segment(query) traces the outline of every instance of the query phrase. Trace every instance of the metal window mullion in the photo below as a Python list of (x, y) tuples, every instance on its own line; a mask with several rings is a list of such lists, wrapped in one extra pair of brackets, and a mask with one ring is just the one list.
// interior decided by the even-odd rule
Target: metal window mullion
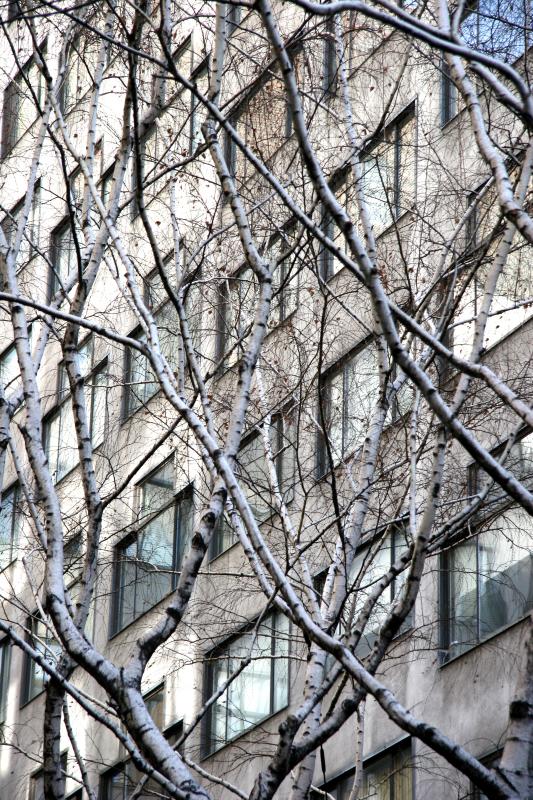
[(477, 642), (481, 641), (480, 630), (480, 583), (479, 579), (480, 571), (479, 546), (479, 533), (476, 537), (476, 632)]
[(396, 219), (400, 216), (400, 195), (401, 177), (400, 173), (401, 163), (401, 127), (400, 123), (396, 123), (394, 130), (394, 215)]
[(272, 622), (270, 664), (270, 704), (269, 711), (271, 715), (275, 709), (274, 697), (275, 675), (276, 644), (276, 618), (274, 614), (272, 617)]
[(349, 362), (343, 366), (342, 397), (342, 417), (341, 434), (342, 432), (341, 441), (342, 443), (341, 448), (342, 452), (341, 455), (344, 456), (346, 449), (346, 445), (348, 421), (349, 406), (348, 405), (348, 366)]
[[(225, 721), (224, 741), (228, 743), (229, 737), (229, 706), (231, 683), (226, 687)], [(229, 678), (231, 666), (230, 652), (230, 648), (228, 646), (227, 653), (227, 678)]]

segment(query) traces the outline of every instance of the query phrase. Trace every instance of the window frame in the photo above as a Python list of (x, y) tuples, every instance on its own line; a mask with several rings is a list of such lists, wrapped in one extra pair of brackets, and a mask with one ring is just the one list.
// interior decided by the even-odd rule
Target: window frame
[[(402, 132), (403, 128), (411, 122), (413, 123), (413, 196), (411, 206), (416, 203), (417, 183), (417, 103), (414, 99), (404, 108), (388, 123), (373, 138), (361, 155), (363, 190), (366, 196), (365, 176), (368, 171), (373, 168), (372, 161), (377, 164), (374, 154), (383, 143), (392, 144), (394, 156), (393, 172), (394, 176), (393, 195), (392, 203), (387, 195), (387, 204), (389, 221), (382, 227), (377, 226), (377, 221), (370, 219), (376, 239), (383, 235), (411, 209), (402, 206), (402, 197), (407, 191), (403, 186), (401, 173), (402, 167), (402, 152), (406, 146), (401, 144), (403, 139)], [(388, 143), (387, 139), (393, 134), (393, 141)], [(364, 168), (367, 163), (371, 164), (369, 169)], [(384, 189), (380, 174), (378, 173), (381, 181), (382, 189)]]
[(17, 558), (16, 550), (22, 526), (22, 517), (20, 507), (20, 503), (22, 498), (20, 485), (17, 479), (3, 489), (1, 500), (3, 509), (6, 496), (13, 494), (12, 508), (10, 526), (9, 556), (3, 565), (0, 560), (0, 574), (12, 564)]
[[(270, 425), (274, 428), (275, 442), (275, 450), (273, 454), (279, 488), (286, 504), (290, 504), (294, 496), (294, 487), (284, 490), (283, 485), (291, 476), (294, 480), (296, 469), (296, 449), (293, 439), (286, 434), (286, 424), (292, 426), (296, 424), (295, 415), (296, 406), (290, 405), (272, 413)], [(224, 509), (217, 522), (210, 541), (208, 552), (208, 559), (210, 563), (231, 549), (239, 540)], [(237, 456), (237, 463), (239, 458), (239, 453), (257, 438), (262, 438), (262, 431), (254, 429), (243, 437)], [(268, 507), (268, 513), (257, 522), (261, 525), (268, 522), (277, 512), (272, 508)], [(293, 459), (289, 461), (290, 476), (285, 474), (284, 457), (288, 450), (292, 453)], [(230, 541), (223, 545), (227, 534)]]
[[(178, 583), (185, 546), (187, 542), (186, 530), (182, 530), (188, 523), (192, 529), (194, 522), (194, 487), (192, 482), (178, 491), (173, 491), (172, 498), (142, 519), (129, 534), (121, 539), (114, 547), (113, 561), (112, 600), (110, 610), (109, 639), (113, 638), (158, 606), (165, 598), (174, 591)], [(170, 587), (154, 604), (139, 613), (135, 613), (137, 585), (140, 583), (137, 576), (139, 567), (138, 548), (143, 531), (169, 510), (173, 510), (173, 525), (172, 560)], [(135, 579), (132, 583), (133, 589), (133, 616), (126, 623), (122, 621), (125, 588), (122, 582), (123, 563), (130, 560), (135, 568)], [(173, 462), (173, 455), (146, 476), (140, 487), (168, 463)], [(120, 554), (133, 544), (137, 545), (135, 558), (126, 556), (121, 559)], [(182, 514), (190, 513), (190, 519), (182, 518)]]
[[(251, 664), (256, 660), (268, 659), (270, 663), (269, 690), (269, 711), (259, 719), (227, 739), (228, 716), (226, 703), (225, 727), (226, 733), (224, 740), (217, 744), (214, 740), (213, 727), (213, 718), (219, 703), (225, 699), (227, 689), (210, 707), (203, 720), (202, 727), (201, 760), (206, 759), (214, 755), (266, 722), (270, 718), (284, 709), (290, 704), (291, 668), (291, 655), (290, 638), (291, 628), (290, 621), (278, 612), (273, 611), (264, 617), (262, 624), (273, 622), (270, 631), (271, 644), (269, 656), (260, 656), (252, 660)], [(214, 684), (215, 670), (217, 662), (222, 658), (228, 662), (232, 658), (230, 648), (241, 639), (245, 639), (254, 629), (254, 622), (250, 621), (238, 631), (225, 639), (204, 656), (203, 684), (204, 690), (204, 702), (208, 700), (216, 690)], [(286, 660), (287, 678), (287, 691), (285, 701), (277, 708), (275, 704), (276, 666), (282, 659)], [(287, 653), (276, 659), (276, 645), (278, 632), (287, 638)], [(285, 620), (287, 627), (287, 631), (282, 631), (279, 626), (279, 619)]]
[[(327, 430), (321, 429), (317, 432), (317, 452), (315, 473), (318, 480), (324, 477), (332, 470), (328, 458), (328, 449), (326, 445), (326, 438), (329, 434), (331, 422), (329, 418), (331, 402), (331, 388), (333, 380), (342, 373), (343, 396), (342, 401), (341, 435), (342, 439), (341, 459), (354, 454), (363, 446), (364, 440), (358, 444), (347, 448), (345, 441), (349, 417), (347, 405), (349, 393), (347, 389), (348, 371), (351, 365), (366, 351), (376, 346), (374, 336), (365, 338), (328, 368), (319, 374), (318, 391), (317, 416), (322, 426), (327, 422)], [(333, 463), (333, 468), (337, 467), (340, 459), (336, 456)]]
[[(2, 105), (2, 128), (0, 160), (6, 159), (13, 151), (28, 131), (32, 128), (38, 117), (38, 111), (34, 104), (34, 94), (40, 106), (43, 98), (44, 87), (42, 75), (38, 69), (33, 55), (31, 55), (8, 82), (3, 92)], [(23, 118), (21, 111), (27, 92), (31, 95), (32, 111), (35, 111), (35, 115), (31, 114), (32, 119), (23, 129), (19, 131), (18, 124)], [(33, 67), (37, 70), (37, 87), (32, 87), (30, 75)], [(41, 52), (46, 50), (46, 38), (41, 45)], [(18, 122), (13, 128), (13, 120)]]
[(11, 658), (12, 646), (9, 638), (6, 636), (0, 639), (0, 732), (6, 720), (7, 714), (7, 705), (11, 666)]
[[(36, 611), (26, 618), (26, 626), (27, 630), (26, 641), (32, 646), (48, 661), (49, 657), (49, 650), (53, 650), (54, 643), (59, 649), (60, 645), (51, 631), (51, 626), (49, 620), (44, 621), (38, 611)], [(35, 680), (34, 673), (36, 667), (43, 669), (25, 652), (22, 673), (22, 682), (21, 686), (19, 707), (23, 708), (38, 697), (43, 694), (46, 685), (50, 679), (46, 672), (42, 669), (42, 682), (40, 688), (32, 694), (32, 684)], [(40, 624), (45, 626), (46, 633), (43, 652), (39, 651), (39, 646), (35, 644), (35, 628)]]
[[(416, 794), (416, 788), (413, 742), (412, 737), (404, 737), (399, 740), (378, 749), (368, 755), (362, 762), (363, 780), (366, 770), (386, 759), (398, 758), (403, 755), (410, 770), (411, 800), (415, 800)], [(321, 786), (321, 790), (333, 796), (337, 800), (348, 800), (348, 794), (343, 795), (333, 794), (345, 781), (350, 780), (350, 788), (355, 774), (355, 767), (350, 767), (331, 777)], [(393, 764), (393, 768), (389, 776), (389, 787), (397, 768)], [(311, 794), (312, 800), (320, 800), (322, 794)], [(392, 794), (389, 789), (387, 800), (395, 800), (393, 790)], [(362, 783), (359, 796), (363, 800), (367, 799), (363, 796), (364, 786)]]
[[(483, 635), (481, 631), (480, 604), (480, 537), (485, 533), (490, 533), (490, 528), (485, 528), (485, 523), (493, 519), (497, 525), (506, 512), (518, 507), (510, 498), (505, 496), (492, 502), (492, 508), (479, 509), (473, 524), (467, 532), (463, 531), (455, 537), (448, 548), (440, 554), (439, 565), (439, 655), (440, 667), (454, 661), (525, 619), (531, 611), (533, 605), (524, 613)], [(452, 584), (454, 571), (453, 564), (453, 554), (456, 548), (469, 541), (475, 544), (476, 565), (469, 572), (475, 581), (475, 600), (476, 604), (475, 617), (476, 635), (472, 642), (457, 642), (460, 646), (459, 652), (451, 653), (454, 642), (452, 632), (455, 618), (454, 613), (454, 593)], [(470, 497), (479, 491), (480, 474), (483, 470), (477, 462), (471, 462), (467, 469), (467, 491)], [(533, 429), (524, 427), (517, 436), (508, 457), (512, 456), (512, 448), (519, 445), (526, 438), (533, 435)], [(501, 455), (505, 448), (507, 442), (502, 442), (490, 451), (493, 456)]]
[[(95, 398), (98, 388), (108, 388), (108, 372), (109, 360), (107, 354), (95, 360), (95, 349), (96, 341), (94, 336), (90, 333), (78, 346), (78, 353), (90, 344), (90, 368), (86, 374), (82, 376), (82, 385), (85, 393), (89, 389), (89, 402), (85, 396), (85, 409), (87, 413), (91, 446), (94, 453), (104, 443), (109, 422), (107, 404), (104, 413), (104, 420), (101, 438), (96, 444), (92, 441), (95, 428)], [(59, 418), (59, 427), (56, 462), (63, 447), (61, 443), (61, 431), (63, 423), (62, 414), (72, 414), (72, 423), (75, 431), (74, 412), (72, 406), (72, 399), (64, 359), (58, 363), (56, 384), (55, 405), (45, 416), (43, 420), (43, 444), (50, 469), (50, 444), (51, 428), (54, 421)], [(75, 463), (57, 478), (57, 466), (50, 472), (56, 485), (79, 466), (79, 458), (77, 455)], [(106, 380), (101, 384), (95, 382), (96, 378), (103, 374)], [(76, 437), (76, 449), (79, 455), (77, 435)]]
[(336, 49), (335, 32), (334, 20), (333, 17), (328, 17), (324, 26), (324, 37), (322, 83), (322, 90), (326, 100), (330, 100), (337, 95), (338, 85), (338, 72), (339, 68)]
[[(40, 251), (40, 242), (42, 218), (42, 210), (43, 202), (41, 196), (42, 191), (41, 180), (39, 177), (35, 183), (28, 217), (18, 255), (19, 259), (22, 252), (24, 259), (21, 264), (17, 258), (16, 270), (17, 274), (23, 269), (27, 267)], [(10, 248), (12, 244), (12, 239), (18, 225), (18, 218), (24, 207), (26, 198), (22, 197), (3, 218), (1, 224)], [(27, 254), (23, 251), (27, 248)]]
[(457, 116), (459, 111), (458, 106), (458, 91), (451, 75), (451, 71), (447, 61), (443, 53), (441, 57), (440, 70), (440, 127), (443, 128)]
[[(191, 99), (189, 115), (189, 139), (188, 154), (192, 156), (201, 144), (203, 139), (201, 129), (198, 125), (198, 112), (202, 105), (201, 101), (191, 92)], [(205, 59), (193, 72), (191, 76), (191, 81), (195, 88), (199, 91), (199, 85), (203, 79), (208, 78), (208, 59)]]
[(66, 278), (73, 270), (75, 264), (70, 262), (72, 258), (77, 262), (78, 253), (76, 244), (80, 246), (79, 237), (79, 233), (69, 215), (65, 215), (57, 226), (52, 231), (50, 237), (50, 262), (47, 295), (50, 302), (61, 288), (61, 284), (63, 280), (55, 267), (59, 252), (63, 252), (62, 238), (68, 233), (71, 241), (68, 250), (68, 272)]

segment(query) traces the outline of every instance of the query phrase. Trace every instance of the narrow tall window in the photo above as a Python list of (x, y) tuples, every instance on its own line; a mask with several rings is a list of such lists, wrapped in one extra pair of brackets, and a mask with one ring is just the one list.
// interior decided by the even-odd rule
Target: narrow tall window
[(18, 483), (8, 489), (4, 490), (2, 494), (0, 509), (0, 570), (4, 569), (15, 557), (17, 544), (21, 530), (21, 521), (19, 489)]
[[(168, 296), (164, 288), (159, 273), (150, 273), (145, 283), (145, 301), (152, 312), (158, 328), (159, 342), (161, 352), (173, 370), (176, 369), (178, 362), (178, 343), (181, 333), (178, 316), (174, 306), (171, 301), (167, 302)], [(138, 350), (128, 347), (125, 352), (124, 370), (125, 374), (123, 404), (123, 417), (127, 418), (138, 409), (146, 404), (159, 390), (160, 385), (148, 357)], [(146, 335), (142, 330), (138, 329), (129, 335), (142, 343), (146, 343)]]
[(65, 286), (66, 280), (75, 267), (77, 255), (71, 221), (67, 219), (52, 233), (51, 246), (51, 266), (49, 296), (51, 299), (58, 291)]
[(0, 641), (0, 732), (2, 724), (6, 721), (8, 691), (9, 685), (11, 648), (9, 640), (5, 638)]
[(251, 656), (252, 661), (230, 684), (226, 690), (209, 709), (206, 725), (205, 754), (212, 753), (264, 719), (287, 705), (289, 693), (289, 628), (287, 619), (279, 614), (273, 614), (262, 623), (257, 634), (250, 632), (233, 639), (230, 643), (214, 651), (208, 656), (206, 664), (206, 685), (209, 696), (238, 668), (242, 659)]
[[(44, 424), (45, 448), (52, 474), (56, 482), (60, 480), (78, 464), (79, 457), (73, 410), (66, 368), (62, 363), (58, 370), (57, 407), (46, 419)], [(85, 406), (92, 447), (96, 448), (104, 441), (107, 424), (107, 398), (108, 384), (107, 359), (96, 360), (94, 340), (92, 336), (79, 347), (79, 366), (84, 384)]]
[(231, 3), (226, 3), (226, 31), (228, 38), (232, 35), (239, 26), (241, 18), (241, 6)]
[[(378, 583), (389, 571), (391, 567), (409, 547), (410, 541), (404, 528), (396, 527), (359, 551), (354, 561), (350, 576), (350, 584), (357, 587), (352, 621), (356, 618)], [(357, 649), (357, 654), (360, 659), (369, 653), (379, 635), (380, 629), (406, 581), (406, 572), (403, 572), (391, 582), (378, 599), (367, 622)], [(412, 626), (414, 615), (410, 612), (401, 627), (400, 633), (404, 632)]]
[(32, 57), (9, 83), (4, 91), (2, 121), (2, 158), (7, 157), (14, 147), (36, 119), (38, 111), (36, 103), (41, 107), (43, 96), (43, 79)]
[[(205, 117), (204, 108), (200, 100), (191, 92), (191, 102), (189, 128), (189, 154), (193, 154), (199, 145), (203, 144), (203, 135), (201, 130), (201, 126)], [(204, 65), (194, 74), (194, 85), (197, 90), (204, 93), (207, 85), (207, 69)]]
[(323, 67), (323, 90), (327, 97), (335, 94), (337, 90), (338, 72), (337, 53), (335, 39), (335, 27), (333, 18), (328, 18), (325, 29), (324, 38)]
[(117, 546), (115, 556), (115, 591), (113, 613), (112, 635), (117, 632), (157, 604), (176, 586), (181, 561), (191, 535), (193, 518), (192, 490), (187, 489), (176, 498), (174, 491), (174, 463), (170, 460), (145, 480), (141, 487), (141, 499), (140, 516), (142, 523), (136, 533)]
[(340, 366), (331, 370), (322, 380), (322, 388), (318, 419), (324, 424), (324, 430), (319, 440), (317, 470), (319, 476), (324, 474), (330, 466), (330, 456), (334, 464), (363, 444), (367, 432), (371, 413), (379, 395), (379, 376), (376, 350), (372, 343), (354, 355), (344, 360)]
[(364, 156), (362, 161), (364, 197), (375, 234), (379, 234), (411, 207), (415, 199), (416, 159), (415, 133), (416, 129), (413, 109), (408, 110), (386, 128), (378, 141)]
[[(29, 631), (28, 640), (30, 644), (50, 665), (54, 666), (61, 651), (61, 646), (55, 638), (48, 620), (46, 624), (38, 613), (28, 618), (27, 627)], [(25, 664), (21, 697), (21, 705), (25, 704), (40, 694), (43, 690), (48, 677), (42, 667), (29, 656), (25, 654)]]
[(448, 63), (444, 57), (441, 60), (441, 127), (445, 125), (457, 114), (457, 90), (452, 78)]
[[(35, 186), (28, 218), (24, 228), (23, 235), (17, 255), (17, 270), (25, 266), (38, 251), (40, 243), (40, 236), (42, 205), (41, 188), (39, 181)], [(13, 247), (17, 227), (23, 211), (25, 199), (22, 199), (3, 220), (1, 225), (9, 245)]]
[[(15, 344), (11, 344), (0, 356), (0, 379), (6, 398), (12, 397), (22, 386), (18, 359)], [(30, 350), (32, 349), (33, 339), (33, 328), (29, 325), (28, 340)]]

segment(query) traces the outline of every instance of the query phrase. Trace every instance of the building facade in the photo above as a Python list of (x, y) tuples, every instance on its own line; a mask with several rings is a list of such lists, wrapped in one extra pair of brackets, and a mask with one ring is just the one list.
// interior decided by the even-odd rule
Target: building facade
[[(444, 734), (488, 768), (498, 764), (512, 727), (508, 711), (524, 668), (533, 597), (530, 485), (533, 462), (531, 267), (528, 120), (516, 86), (528, 87), (531, 9), (485, 0), (464, 6), (457, 55), (399, 24), (409, 18), (444, 31), (438, 9), (405, 3), (380, 15), (356, 2), (323, 17), (311, 4), (274, 4), (275, 30), (268, 28), (267, 5), (96, 3), (73, 10), (18, 1), (1, 11), (2, 141), (1, 146), (0, 445), (0, 798), (43, 799), (48, 707), (60, 674), (68, 687), (58, 725), (62, 791), (68, 800), (170, 797), (172, 791), (138, 763), (136, 752), (156, 769), (139, 721), (115, 687), (139, 658), (138, 690), (152, 721), (211, 796), (249, 795), (260, 772), (278, 762), (282, 724), (323, 687), (295, 742), (317, 736), (310, 756), (281, 775), (277, 795), (404, 800), (494, 797), (433, 744), (394, 721), (384, 704), (332, 653), (320, 648), (297, 612), (298, 601), (325, 634), (349, 648), (356, 662), (391, 691), (404, 709)], [(381, 291), (412, 371), (390, 344), (380, 314)], [(67, 598), (55, 605), (60, 572)], [(65, 638), (80, 655), (65, 659)], [(232, 490), (222, 451), (240, 491)]]

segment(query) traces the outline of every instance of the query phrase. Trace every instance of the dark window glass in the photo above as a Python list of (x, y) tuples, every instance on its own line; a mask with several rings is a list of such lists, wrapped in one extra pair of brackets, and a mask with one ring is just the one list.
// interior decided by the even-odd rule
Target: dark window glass
[(533, 607), (533, 552), (529, 517), (521, 508), (508, 508), (491, 524), (490, 528), (456, 545), (442, 558), (443, 596), (443, 651), (446, 659), (459, 655), (484, 639), (525, 616)]
[(18, 484), (15, 485), (3, 491), (0, 506), (0, 570), (6, 567), (14, 559), (22, 524), (22, 518), (20, 508), (20, 492)]
[(51, 245), (51, 271), (49, 297), (53, 298), (58, 291), (65, 286), (67, 278), (75, 268), (77, 263), (77, 256), (74, 237), (71, 224), (68, 219), (52, 234)]
[(7, 157), (24, 133), (31, 127), (37, 116), (36, 102), (41, 106), (43, 97), (43, 79), (32, 57), (27, 63), (8, 84), (4, 91), (2, 121), (2, 158)]
[(450, 68), (445, 58), (442, 58), (441, 63), (441, 126), (445, 125), (457, 114), (457, 90), (451, 76)]
[(206, 727), (205, 753), (211, 753), (275, 712), (286, 706), (288, 701), (289, 663), (289, 628), (287, 618), (274, 613), (261, 624), (257, 636), (251, 632), (243, 634), (215, 651), (208, 657), (206, 667), (206, 686), (210, 694), (217, 690), (239, 666), (242, 659), (252, 653), (252, 661), (230, 684), (228, 688), (209, 709)]
[(4, 639), (0, 641), (0, 727), (6, 719), (8, 690), (9, 686), (11, 649), (9, 639)]
[(237, 5), (231, 4), (226, 4), (226, 16), (227, 36), (230, 37), (238, 27), (241, 19), (241, 7)]
[(333, 18), (329, 18), (326, 23), (324, 38), (323, 67), (323, 90), (326, 95), (335, 95), (337, 88), (338, 70), (337, 55), (335, 41), (335, 30)]
[[(354, 611), (351, 621), (355, 620), (378, 583), (388, 572), (391, 567), (409, 547), (409, 541), (405, 530), (400, 527), (389, 532), (357, 553), (350, 575), (350, 584), (356, 588)], [(406, 580), (405, 570), (382, 592), (372, 611), (357, 649), (358, 656), (362, 658), (370, 652), (379, 634), (380, 629), (388, 615)], [(403, 633), (411, 627), (413, 622), (413, 614), (411, 610), (398, 633)]]

